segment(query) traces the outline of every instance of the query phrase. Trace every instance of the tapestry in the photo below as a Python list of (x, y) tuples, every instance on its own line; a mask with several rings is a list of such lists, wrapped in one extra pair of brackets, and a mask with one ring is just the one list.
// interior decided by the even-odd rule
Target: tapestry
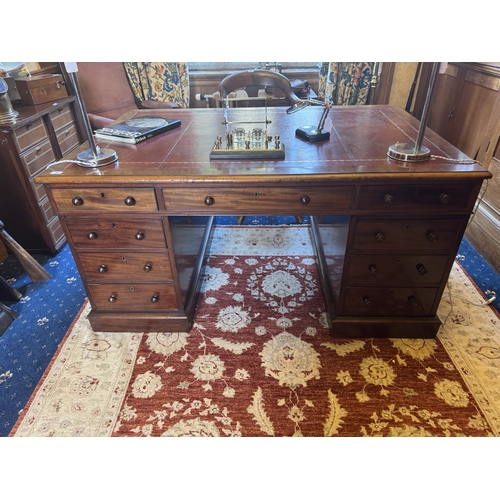
[(93, 332), (86, 318), (91, 308), (86, 302), (11, 434), (17, 436), (234, 436), (253, 437), (284, 436), (328, 437), (340, 436), (500, 436), (500, 340), (497, 315), (488, 307), (480, 307), (484, 300), (459, 264), (455, 263), (437, 315), (444, 321), (436, 339), (347, 339), (332, 337), (327, 327), (317, 269), (307, 228), (240, 227), (217, 229), (203, 279), (194, 326), (189, 332), (104, 333)]

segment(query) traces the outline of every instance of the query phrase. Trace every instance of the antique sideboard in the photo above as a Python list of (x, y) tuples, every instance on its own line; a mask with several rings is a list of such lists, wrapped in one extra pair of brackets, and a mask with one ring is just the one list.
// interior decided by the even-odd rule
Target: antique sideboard
[[(457, 251), (484, 180), (491, 177), (489, 172), (428, 129), (422, 144), (431, 149), (431, 160), (413, 164), (387, 158), (388, 147), (396, 143), (416, 141), (419, 122), (401, 109), (384, 106), (333, 107), (324, 127), (331, 132), (328, 141), (308, 142), (294, 135), (298, 127), (317, 124), (322, 110), (315, 106), (287, 116), (284, 108), (267, 109), (268, 132), (279, 140), (285, 154), (284, 159), (248, 158), (209, 158), (217, 135), (224, 135), (223, 115), (220, 109), (194, 109), (163, 111), (132, 111), (120, 120), (143, 114), (179, 118), (182, 126), (135, 145), (99, 140), (100, 147), (111, 147), (118, 153), (118, 162), (99, 168), (83, 167), (71, 162), (50, 166), (35, 179), (46, 188), (53, 210), (59, 216), (91, 303), (90, 322), (95, 331), (186, 331), (191, 328), (204, 264), (217, 215), (308, 215), (332, 335), (338, 337), (393, 337), (434, 338), (441, 323), (436, 314)], [(260, 108), (236, 109), (236, 121), (258, 121), (263, 114)], [(82, 145), (66, 158), (71, 159), (88, 146)]]

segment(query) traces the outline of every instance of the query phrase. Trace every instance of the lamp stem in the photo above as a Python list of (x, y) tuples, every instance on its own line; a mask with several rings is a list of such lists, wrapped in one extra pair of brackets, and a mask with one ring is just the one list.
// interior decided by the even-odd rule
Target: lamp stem
[(82, 99), (80, 90), (78, 80), (75, 73), (68, 73), (71, 79), (75, 93), (76, 99), (83, 119), (83, 123), (85, 130), (86, 136), (91, 150), (96, 158), (98, 157), (99, 153), (94, 138), (91, 126), (89, 122), (87, 113), (85, 105)]
[(100, 167), (118, 161), (118, 156), (113, 149), (103, 149), (97, 146), (95, 142), (93, 133), (84, 102), (81, 95), (78, 79), (76, 76), (77, 68), (77, 63), (64, 63), (68, 74), (72, 82), (78, 107), (80, 112), (86, 137), (90, 148), (77, 154), (76, 162), (79, 166), (86, 167)]
[(415, 145), (414, 154), (417, 154), (420, 149), (425, 132), (429, 109), (431, 100), (435, 85), (437, 75), (440, 63), (434, 61), (433, 65), (425, 102), (420, 123), (420, 125)]

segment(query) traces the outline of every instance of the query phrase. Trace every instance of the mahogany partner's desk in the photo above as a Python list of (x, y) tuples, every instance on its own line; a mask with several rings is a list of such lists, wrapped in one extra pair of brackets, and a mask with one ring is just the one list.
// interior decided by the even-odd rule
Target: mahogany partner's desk
[[(217, 134), (224, 135), (222, 110), (204, 109), (129, 112), (126, 116), (153, 114), (181, 118), (181, 127), (133, 146), (102, 141), (98, 144), (117, 150), (119, 162), (97, 169), (80, 167), (73, 163), (58, 164), (48, 169), (35, 179), (46, 187), (53, 208), (60, 218), (93, 309), (88, 319), (97, 331), (185, 331), (191, 328), (196, 305), (196, 297), (215, 215), (311, 215), (311, 233), (317, 256), (332, 334), (341, 337), (434, 337), (441, 323), (436, 312), (462, 237), (484, 179), (491, 177), (489, 172), (428, 129), (423, 143), (433, 155), (465, 160), (463, 164), (440, 159), (411, 164), (389, 159), (386, 155), (389, 145), (416, 140), (419, 122), (400, 109), (384, 106), (334, 107), (325, 125), (332, 134), (328, 142), (309, 143), (295, 137), (296, 127), (316, 124), (323, 109), (314, 106), (288, 116), (283, 108), (268, 108), (269, 132), (280, 136), (286, 152), (285, 160), (208, 160)], [(234, 109), (241, 119), (262, 119), (263, 109)]]

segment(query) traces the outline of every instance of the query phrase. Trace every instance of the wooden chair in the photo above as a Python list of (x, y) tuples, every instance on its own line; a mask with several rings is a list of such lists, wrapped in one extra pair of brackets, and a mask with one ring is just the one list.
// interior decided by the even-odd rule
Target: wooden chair
[(176, 103), (147, 100), (138, 102), (131, 89), (122, 62), (78, 62), (78, 82), (92, 128), (101, 128), (107, 126), (128, 111), (141, 108), (154, 109), (168, 109), (181, 107)]

